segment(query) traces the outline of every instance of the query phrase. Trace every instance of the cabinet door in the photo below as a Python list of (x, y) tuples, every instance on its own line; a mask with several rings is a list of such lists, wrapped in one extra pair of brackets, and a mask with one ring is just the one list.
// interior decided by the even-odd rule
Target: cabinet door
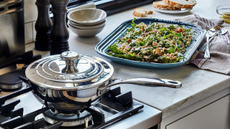
[(200, 109), (178, 120), (166, 126), (166, 129), (230, 129), (230, 104), (229, 106), (230, 99), (230, 95), (228, 95)]

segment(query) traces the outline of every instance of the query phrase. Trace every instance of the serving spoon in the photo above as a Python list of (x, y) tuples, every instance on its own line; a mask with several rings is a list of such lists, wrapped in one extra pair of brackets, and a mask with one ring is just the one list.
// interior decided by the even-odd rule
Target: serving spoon
[[(215, 33), (213, 31), (209, 30), (208, 30), (206, 34), (206, 43), (202, 45), (199, 49), (200, 52), (204, 52), (206, 50), (208, 42), (208, 38), (212, 37)], [(210, 39), (210, 41), (211, 41), (211, 40)]]
[(206, 47), (204, 55), (204, 58), (209, 59), (210, 57), (209, 46), (209, 42), (219, 33), (216, 32), (215, 28), (213, 28), (215, 31), (214, 32), (210, 29), (206, 34)]
[[(213, 38), (219, 34), (223, 35), (227, 33), (227, 29), (223, 28), (220, 28), (220, 26), (217, 26), (209, 30), (213, 33), (215, 34), (213, 35), (212, 35), (210, 39), (207, 37), (207, 41), (206, 45), (207, 43), (206, 48), (204, 58), (209, 59), (210, 57), (209, 47), (209, 43)], [(225, 38), (225, 41), (226, 39), (228, 44), (229, 42), (228, 37), (227, 40), (225, 36), (222, 37)]]
[[(206, 36), (207, 38), (208, 32), (210, 37), (211, 37), (209, 41), (210, 43), (211, 41), (214, 37), (212, 36), (214, 35), (216, 30), (214, 28), (210, 29), (207, 33)], [(203, 46), (199, 48), (200, 53), (201, 52), (204, 52), (206, 50), (207, 46), (207, 40), (205, 44), (203, 44)], [(225, 27), (223, 28), (221, 28), (219, 32), (219, 34), (223, 35), (227, 33), (228, 31)], [(223, 36), (226, 40), (227, 43), (230, 44), (230, 40), (224, 36)]]

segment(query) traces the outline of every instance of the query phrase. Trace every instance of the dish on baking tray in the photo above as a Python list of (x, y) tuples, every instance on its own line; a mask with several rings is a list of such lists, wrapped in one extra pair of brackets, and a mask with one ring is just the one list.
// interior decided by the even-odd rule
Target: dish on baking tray
[[(130, 65), (141, 67), (154, 68), (169, 68), (179, 66), (187, 63), (192, 56), (203, 39), (205, 35), (206, 31), (203, 27), (197, 26), (193, 24), (176, 21), (165, 20), (161, 19), (145, 18), (146, 19), (140, 18), (142, 19), (132, 19), (124, 22), (119, 26), (105, 38), (98, 43), (95, 48), (96, 52), (109, 59), (113, 61), (125, 64)], [(185, 41), (181, 40), (184, 38), (182, 31), (186, 31), (192, 38)], [(175, 29), (173, 32), (169, 32), (168, 28)], [(138, 35), (131, 34), (133, 30)], [(130, 42), (130, 37), (133, 39)], [(140, 51), (141, 48), (144, 51)], [(124, 43), (119, 43), (123, 41)], [(126, 43), (127, 46), (123, 44)], [(137, 51), (135, 53), (132, 51)], [(140, 28), (138, 29), (134, 27)], [(140, 31), (143, 30), (143, 32)], [(184, 44), (181, 43), (184, 42)]]

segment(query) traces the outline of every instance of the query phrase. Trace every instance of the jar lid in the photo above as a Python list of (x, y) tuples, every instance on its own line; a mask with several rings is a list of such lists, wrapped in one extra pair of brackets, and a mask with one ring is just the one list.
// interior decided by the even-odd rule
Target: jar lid
[(79, 54), (76, 52), (71, 51), (67, 51), (57, 55), (49, 56), (38, 60), (32, 63), (27, 67), (26, 72), (26, 77), (33, 83), (44, 88), (59, 89), (82, 89), (89, 88), (93, 86), (98, 86), (103, 83), (109, 79), (110, 79), (114, 72), (114, 70), (111, 64), (104, 60), (97, 57)]

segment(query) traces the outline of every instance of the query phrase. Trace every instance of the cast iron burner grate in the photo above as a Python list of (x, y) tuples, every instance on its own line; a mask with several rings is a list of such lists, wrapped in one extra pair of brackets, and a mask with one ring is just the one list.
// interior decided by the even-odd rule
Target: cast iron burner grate
[[(67, 128), (69, 129), (73, 129), (71, 128), (78, 129), (76, 128), (83, 129), (85, 128), (90, 129), (95, 129), (104, 128), (112, 124), (125, 118), (140, 112), (141, 110), (144, 106), (140, 103), (132, 99), (132, 92), (122, 93), (121, 94), (120, 87), (118, 87), (108, 91), (104, 96), (103, 94), (101, 101), (95, 105), (93, 105), (86, 109), (87, 114), (90, 113), (92, 117), (93, 122), (88, 125), (88, 127), (85, 127), (85, 124), (79, 126), (69, 127)], [(25, 115), (23, 115), (23, 108), (15, 109), (14, 109), (17, 104), (20, 103), (20, 100), (16, 100), (6, 104), (4, 104), (7, 99), (10, 99), (16, 96), (15, 93), (16, 92), (17, 95), (23, 94), (31, 90), (29, 87), (14, 92), (11, 94), (7, 95), (0, 98), (1, 105), (0, 126), (7, 129), (7, 128), (12, 129), (10, 128), (25, 129), (61, 129), (66, 127), (61, 127), (64, 121), (60, 121), (56, 123), (52, 124), (47, 123), (44, 118), (38, 119), (35, 118), (43, 113), (47, 115), (50, 109), (46, 107), (29, 113)]]

